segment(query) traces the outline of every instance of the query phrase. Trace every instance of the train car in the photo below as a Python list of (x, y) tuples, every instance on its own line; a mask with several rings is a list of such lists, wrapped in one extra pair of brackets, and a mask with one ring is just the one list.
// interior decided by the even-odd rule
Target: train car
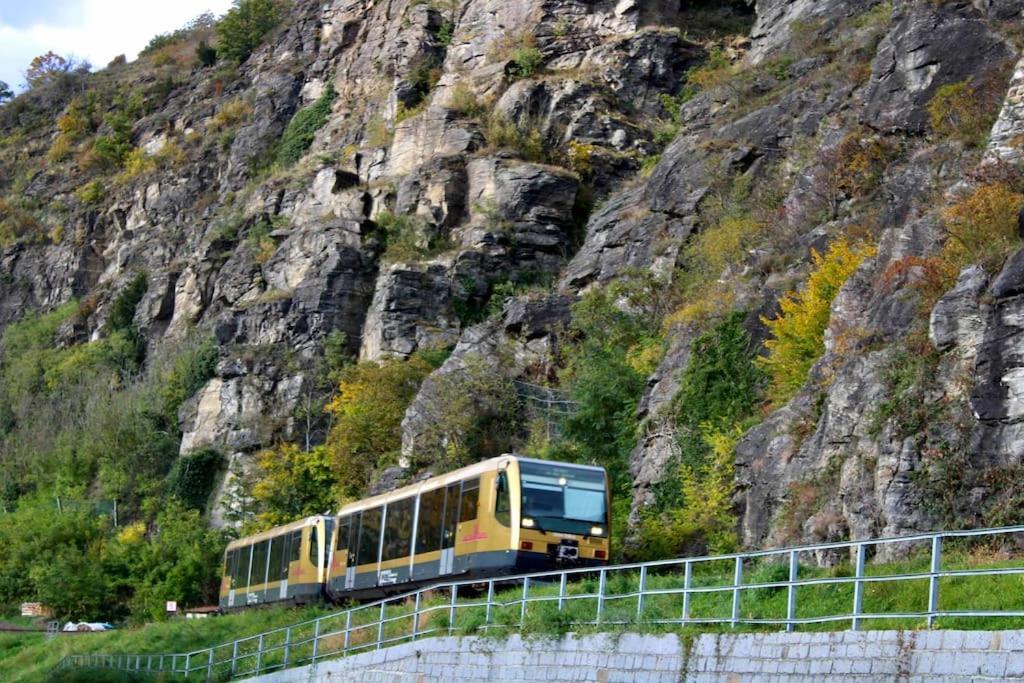
[(468, 578), (497, 576), (567, 566), (597, 566), (607, 564), (609, 556), (610, 497), (606, 472), (601, 468), (504, 455), (341, 508), (334, 527), (326, 591), (333, 601), (376, 597), (437, 581), (444, 577)]
[(323, 599), (329, 553), (328, 543), (333, 531), (334, 518), (327, 516), (314, 516), (234, 541), (226, 549), (219, 602), (220, 609), (226, 610), (260, 604), (279, 602), (307, 603)]

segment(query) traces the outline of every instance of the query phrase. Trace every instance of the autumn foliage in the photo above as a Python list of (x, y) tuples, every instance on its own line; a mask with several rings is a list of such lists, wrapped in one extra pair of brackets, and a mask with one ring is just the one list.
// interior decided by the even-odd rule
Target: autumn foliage
[(773, 319), (761, 318), (773, 337), (764, 343), (769, 353), (758, 361), (771, 377), (770, 396), (777, 405), (783, 403), (793, 396), (805, 382), (812, 366), (824, 351), (824, 334), (829, 321), (831, 304), (843, 285), (864, 259), (874, 254), (874, 247), (851, 244), (847, 239), (839, 239), (833, 243), (824, 255), (812, 251), (813, 269), (803, 290), (789, 292), (780, 302), (780, 313)]

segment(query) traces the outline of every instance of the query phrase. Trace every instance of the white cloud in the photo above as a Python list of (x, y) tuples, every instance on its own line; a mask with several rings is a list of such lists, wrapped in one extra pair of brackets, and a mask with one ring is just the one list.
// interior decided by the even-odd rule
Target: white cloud
[(159, 0), (75, 0), (48, 17), (41, 17), (33, 21), (21, 16), (24, 26), (15, 27), (3, 18), (8, 15), (3, 8), (10, 3), (24, 3), (32, 0), (0, 0), (0, 79), (14, 85), (22, 85), (24, 69), (33, 57), (51, 50), (65, 56), (70, 55), (87, 60), (97, 68), (104, 66), (117, 55), (125, 54), (131, 61), (155, 34), (175, 30), (202, 12), (210, 11), (220, 15), (231, 6), (230, 0), (174, 0), (170, 2)]

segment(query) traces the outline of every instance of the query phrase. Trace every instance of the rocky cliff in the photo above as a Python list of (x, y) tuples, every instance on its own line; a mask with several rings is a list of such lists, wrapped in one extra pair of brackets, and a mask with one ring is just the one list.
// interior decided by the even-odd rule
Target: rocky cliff
[[(823, 352), (796, 395), (764, 404), (735, 445), (733, 507), (745, 546), (903, 533), (946, 525), (1019, 521), (1015, 489), (1024, 442), (1024, 355), (1020, 350), (1024, 257), (965, 259), (951, 280), (932, 277), (955, 234), (949, 217), (980, 191), (998, 186), (1013, 202), (1021, 190), (1024, 66), (1017, 67), (1024, 1), (758, 0), (754, 3), (528, 0), (524, 1), (296, 0), (262, 46), (236, 68), (193, 66), (191, 53), (116, 64), (61, 88), (36, 88), (2, 108), (0, 326), (74, 299), (91, 303), (60, 337), (68, 345), (104, 337), (117, 296), (142, 272), (148, 285), (132, 321), (151, 353), (199, 331), (216, 339), (215, 375), (180, 410), (181, 454), (212, 446), (244, 465), (262, 447), (307, 436), (299, 412), (315, 387), (325, 345), (332, 339), (363, 362), (448, 347), (452, 354), (423, 384), (403, 420), (403, 468), (387, 472), (390, 483), (442, 461), (447, 438), (433, 428), (459, 377), (480, 372), (557, 387), (564, 345), (573, 343), (573, 304), (585, 294), (646, 277), (674, 296), (667, 312), (703, 306), (707, 315), (663, 315), (657, 357), (635, 413), (638, 433), (628, 463), (634, 529), (680, 467), (679, 427), (673, 405), (701, 334), (730, 312), (741, 312), (752, 352), (760, 355), (781, 296), (804, 283), (818, 253), (844, 238), (872, 248), (832, 301)], [(84, 91), (96, 92), (100, 113), (114, 111), (128, 93), (145, 94), (127, 134), (131, 162), (115, 173), (83, 155), (54, 152)], [(740, 208), (752, 228), (694, 285), (693, 245)], [(328, 110), (296, 164), (271, 164), (290, 123), (316, 105)], [(465, 410), (490, 411), (483, 399)], [(926, 292), (935, 280), (952, 288)]]

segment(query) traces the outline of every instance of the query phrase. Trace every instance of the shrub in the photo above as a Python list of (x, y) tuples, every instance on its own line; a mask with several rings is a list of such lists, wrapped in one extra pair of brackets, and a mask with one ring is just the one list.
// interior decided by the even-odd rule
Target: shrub
[(224, 103), (210, 120), (207, 125), (207, 130), (211, 132), (219, 132), (232, 129), (244, 122), (252, 115), (253, 111), (252, 105), (243, 98), (237, 98)]
[(416, 261), (431, 257), (446, 250), (449, 246), (448, 241), (428, 235), (428, 225), (422, 217), (410, 215), (402, 215), (386, 211), (375, 216), (374, 220), (378, 228), (383, 231), (385, 251), (382, 257), (387, 262), (404, 261)]
[(506, 71), (512, 80), (518, 80), (532, 77), (538, 72), (544, 61), (544, 55), (536, 46), (525, 46), (514, 49), (511, 55), (511, 63)]
[(811, 367), (824, 351), (824, 333), (829, 321), (831, 303), (843, 285), (864, 259), (874, 255), (874, 248), (866, 245), (852, 245), (845, 239), (839, 239), (832, 244), (824, 255), (812, 251), (812, 270), (802, 291), (789, 293), (780, 300), (780, 313), (773, 319), (761, 318), (773, 337), (764, 343), (768, 354), (757, 362), (771, 377), (770, 395), (776, 405), (786, 402), (796, 393), (806, 380)]
[(205, 41), (200, 41), (196, 49), (196, 60), (199, 65), (203, 67), (212, 67), (216, 62), (218, 58), (218, 54), (216, 48), (212, 47)]
[(233, 6), (217, 24), (216, 29), (219, 39), (218, 52), (222, 57), (243, 63), (262, 42), (265, 35), (277, 25), (280, 19), (279, 3), (274, 0), (234, 0)]
[(1020, 244), (1018, 229), (1020, 212), (1024, 204), (1024, 195), (1001, 183), (991, 183), (982, 185), (949, 207), (944, 214), (944, 228), (947, 238), (942, 253), (942, 258), (949, 266), (950, 280), (954, 279), (961, 268), (971, 263), (979, 264), (991, 273), (997, 272), (1007, 255)]
[(316, 103), (297, 112), (288, 125), (281, 140), (277, 155), (277, 162), (284, 166), (290, 166), (299, 160), (312, 143), (316, 132), (325, 125), (331, 112), (332, 104), (338, 94), (330, 83)]
[(75, 192), (75, 196), (83, 203), (89, 205), (93, 205), (99, 203), (106, 195), (106, 191), (104, 186), (99, 180), (94, 180), (78, 188)]
[(938, 89), (928, 105), (931, 126), (935, 134), (957, 140), (969, 147), (980, 147), (984, 145), (998, 114), (998, 102), (987, 88), (977, 88), (966, 81), (943, 86)]
[(452, 88), (448, 104), (449, 108), (463, 118), (472, 119), (477, 119), (482, 117), (486, 112), (487, 108), (479, 99), (475, 92), (468, 86), (463, 83), (459, 83)]

